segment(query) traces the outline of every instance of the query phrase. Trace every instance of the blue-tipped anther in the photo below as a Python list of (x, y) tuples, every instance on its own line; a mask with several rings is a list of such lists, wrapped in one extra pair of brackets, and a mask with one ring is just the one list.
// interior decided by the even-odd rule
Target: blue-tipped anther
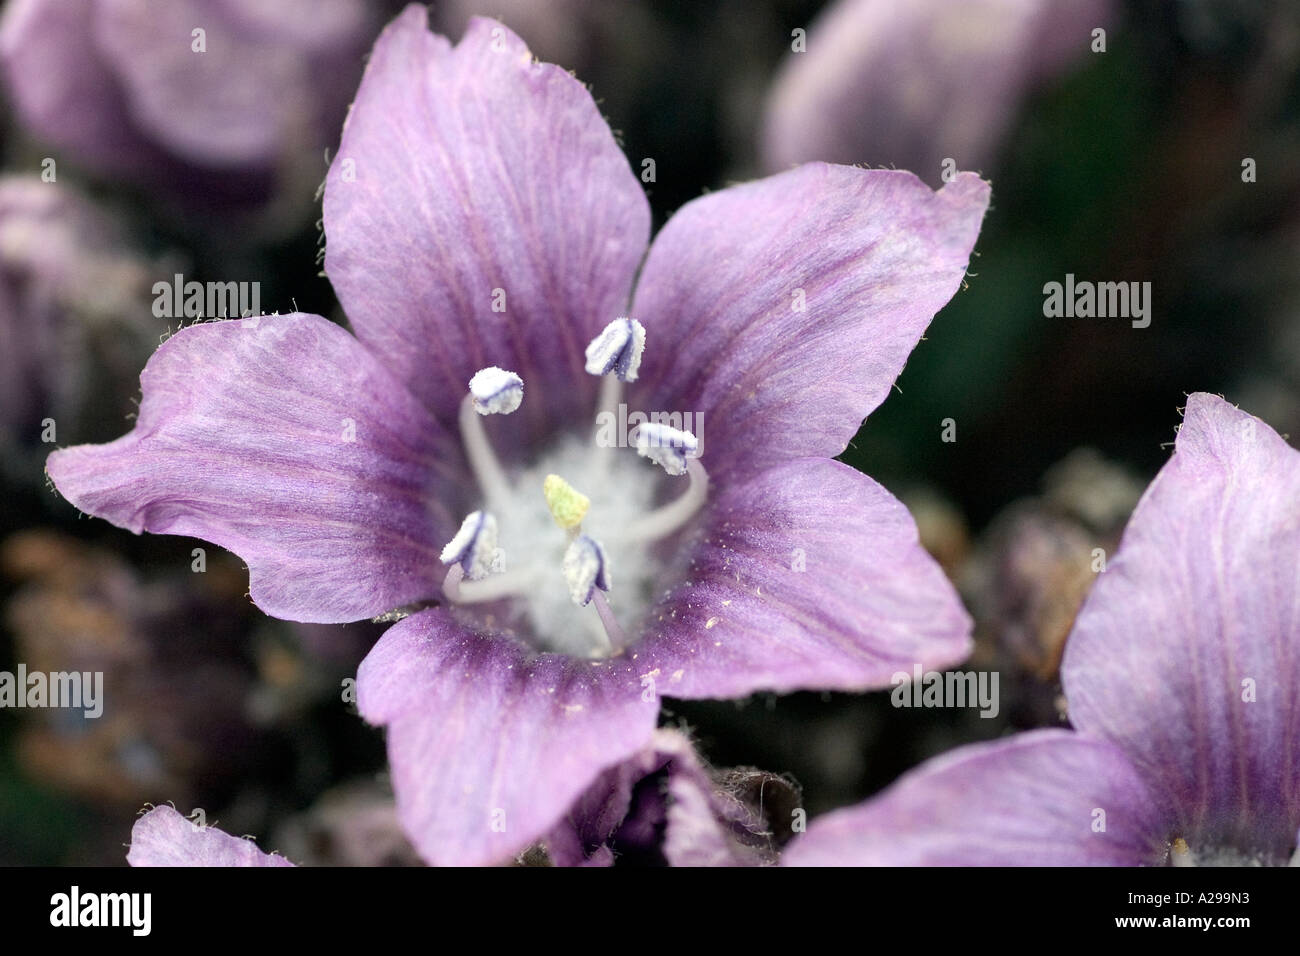
[(604, 329), (586, 348), (586, 371), (593, 375), (604, 376), (612, 371), (620, 381), (631, 382), (636, 380), (645, 346), (645, 327), (638, 321), (624, 316), (609, 323)]
[(493, 562), (497, 547), (497, 522), (491, 514), (481, 511), (474, 511), (466, 517), (457, 533), (443, 549), (439, 558), (443, 565), (460, 564), (466, 580), (474, 581), (486, 577), (493, 569)]
[(477, 371), (469, 382), (469, 389), (475, 411), (480, 415), (499, 414), (510, 414), (521, 405), (523, 393), (523, 381), (516, 373), (492, 366)]
[(699, 448), (698, 440), (692, 433), (654, 422), (647, 422), (638, 426), (635, 435), (635, 443), (638, 454), (659, 464), (669, 475), (678, 476), (687, 472), (688, 458), (694, 458)]
[(588, 535), (578, 535), (569, 545), (562, 560), (562, 570), (573, 601), (576, 605), (585, 606), (590, 603), (596, 588), (607, 592), (610, 588), (608, 565), (604, 551), (600, 544)]

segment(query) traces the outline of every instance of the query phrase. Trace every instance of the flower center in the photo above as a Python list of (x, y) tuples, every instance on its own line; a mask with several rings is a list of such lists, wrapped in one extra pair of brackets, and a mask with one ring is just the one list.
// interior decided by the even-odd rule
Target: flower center
[[(464, 622), (528, 634), (538, 649), (585, 657), (611, 656), (629, 645), (626, 628), (636, 625), (650, 604), (663, 562), (652, 553), (651, 544), (678, 531), (705, 504), (708, 478), (698, 459), (699, 443), (693, 434), (656, 423), (641, 424), (631, 437), (638, 455), (596, 440), (596, 428), (586, 440), (569, 435), (515, 475), (508, 476), (495, 455), (484, 422), (489, 415), (513, 413), (522, 403), (524, 383), (516, 374), (492, 366), (473, 376), (459, 416), (462, 440), (483, 500), (483, 508), (468, 515), (440, 558), (449, 567), (443, 594)], [(604, 377), (597, 411), (614, 409), (620, 401), (623, 383), (636, 380), (646, 333), (636, 320), (621, 318), (611, 322), (586, 350), (586, 371)], [(649, 458), (671, 476), (688, 476), (679, 495), (665, 506), (653, 507), (662, 476), (640, 458)]]
[(1292, 867), (1300, 867), (1300, 845), (1296, 848), (1288, 862), (1262, 853), (1248, 853), (1231, 846), (1212, 846), (1193, 849), (1183, 837), (1177, 837), (1171, 842), (1169, 862), (1172, 867), (1255, 867), (1285, 864)]

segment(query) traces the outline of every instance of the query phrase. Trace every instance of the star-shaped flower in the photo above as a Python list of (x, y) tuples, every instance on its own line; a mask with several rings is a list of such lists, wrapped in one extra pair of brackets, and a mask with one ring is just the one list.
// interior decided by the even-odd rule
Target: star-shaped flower
[[(305, 622), (343, 622), (425, 604), (386, 633), (360, 667), (358, 706), (367, 720), (386, 727), (398, 809), (415, 845), (430, 862), (461, 864), (506, 860), (548, 832), (601, 771), (643, 750), (654, 730), (661, 697), (740, 697), (760, 689), (884, 687), (900, 665), (948, 666), (968, 654), (970, 621), (902, 505), (871, 479), (833, 460), (884, 397), (931, 319), (960, 286), (990, 193), (985, 182), (964, 173), (936, 194), (909, 173), (814, 164), (706, 196), (677, 211), (646, 252), (651, 215), (638, 181), (587, 90), (560, 67), (535, 62), (522, 41), (494, 21), (475, 20), (458, 46), (427, 30), (425, 9), (412, 5), (382, 34), (371, 56), (324, 190), (325, 266), (356, 336), (316, 316), (297, 314), (200, 325), (178, 332), (147, 365), (137, 426), (114, 444), (58, 450), (47, 466), (56, 486), (79, 508), (133, 530), (197, 535), (237, 552), (249, 565), (251, 598), (269, 614)], [(594, 412), (639, 425), (600, 443)]]
[(872, 801), (819, 818), (790, 846), (782, 862), (796, 864), (1116, 865), (1285, 863), (1295, 853), (1300, 822), (1300, 703), (1300, 454), (1266, 425), (1214, 396), (1191, 394), (1172, 458), (1153, 481), (1131, 519), (1119, 550), (1088, 596), (1066, 645), (1062, 674), (1073, 731), (1049, 729), (959, 749), (920, 766)]

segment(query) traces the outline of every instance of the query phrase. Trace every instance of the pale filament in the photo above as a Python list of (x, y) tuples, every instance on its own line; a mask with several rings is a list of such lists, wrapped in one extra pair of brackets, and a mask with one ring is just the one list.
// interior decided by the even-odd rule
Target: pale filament
[(651, 512), (631, 524), (626, 531), (624, 540), (634, 543), (645, 543), (666, 537), (679, 529), (699, 511), (707, 499), (709, 479), (706, 471), (697, 458), (687, 458), (688, 487), (686, 491), (673, 501)]
[(510, 597), (524, 597), (537, 582), (535, 574), (519, 571), (509, 571), (495, 574), (477, 581), (464, 581), (464, 570), (457, 562), (449, 568), (443, 584), (443, 592), (449, 602), (456, 604), (484, 603)]
[(483, 491), (489, 511), (500, 511), (511, 493), (511, 488), (504, 471), (487, 437), (480, 415), (474, 408), (472, 396), (466, 395), (459, 408), (459, 424), (464, 450), (478, 484)]
[(603, 473), (607, 473), (618, 442), (603, 444), (599, 441), (602, 417), (612, 415), (617, 422), (619, 405), (622, 400), (624, 384), (616, 375), (611, 373), (601, 377), (596, 409), (597, 410), (593, 441), (596, 446), (594, 453)]

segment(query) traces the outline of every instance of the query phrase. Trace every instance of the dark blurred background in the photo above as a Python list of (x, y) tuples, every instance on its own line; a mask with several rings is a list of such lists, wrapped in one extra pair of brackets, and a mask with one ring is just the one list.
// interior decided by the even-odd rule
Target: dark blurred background
[[(1188, 391), (1218, 392), (1288, 435), (1300, 428), (1300, 17), (1296, 3), (1218, 0), (1088, 3), (1082, 29), (1074, 2), (984, 2), (955, 42), (949, 19), (964, 0), (896, 3), (897, 17), (866, 18), (806, 0), (435, 3), (432, 22), (456, 38), (469, 12), (501, 16), (541, 57), (569, 67), (590, 86), (634, 165), (654, 157), (656, 176), (646, 187), (658, 224), (699, 193), (771, 171), (792, 157), (910, 168), (936, 186), (946, 156), (992, 180), (993, 198), (965, 289), (940, 313), (891, 394), (843, 457), (907, 501), (930, 548), (957, 582), (977, 622), (976, 664), (1002, 673), (1000, 715), (892, 709), (887, 693), (763, 695), (741, 702), (668, 703), (666, 721), (688, 725), (714, 764), (757, 766), (799, 779), (810, 815), (861, 799), (926, 757), (960, 743), (1059, 721), (1057, 670), (1062, 642), (1090, 582), (1093, 548), (1112, 552), (1132, 504), (1166, 457)], [(241, 561), (197, 540), (131, 534), (80, 516), (45, 483), (43, 459), (54, 446), (112, 439), (128, 429), (144, 359), (175, 323), (151, 314), (151, 284), (171, 277), (260, 280), (262, 309), (342, 316), (319, 264), (319, 184), (370, 41), (402, 4), (338, 0), (309, 32), (311, 4), (285, 3), (267, 22), (237, 23), (256, 65), (285, 53), (288, 73), (247, 74), (275, 87), (289, 119), (252, 130), (240, 155), (221, 155), (192, 130), (132, 113), (134, 79), (93, 34), (95, 0), (66, 1), (56, 16), (34, 0), (10, 0), (1, 15), (0, 201), (0, 668), (104, 670), (115, 709), (96, 722), (53, 711), (0, 711), (0, 864), (120, 863), (139, 807), (168, 800), (303, 861), (408, 862), (386, 791), (382, 740), (338, 696), (380, 627), (297, 626), (265, 617), (248, 600)], [(1043, 286), (1070, 273), (1083, 280), (1151, 282), (1151, 320), (1045, 317)], [(151, 19), (135, 26), (133, 56), (150, 57)], [(180, 6), (217, 18), (219, 0), (185, 0)], [(165, 119), (199, 84), (157, 107)], [(227, 103), (211, 122), (235, 123)], [(52, 157), (56, 182), (40, 180)]]

